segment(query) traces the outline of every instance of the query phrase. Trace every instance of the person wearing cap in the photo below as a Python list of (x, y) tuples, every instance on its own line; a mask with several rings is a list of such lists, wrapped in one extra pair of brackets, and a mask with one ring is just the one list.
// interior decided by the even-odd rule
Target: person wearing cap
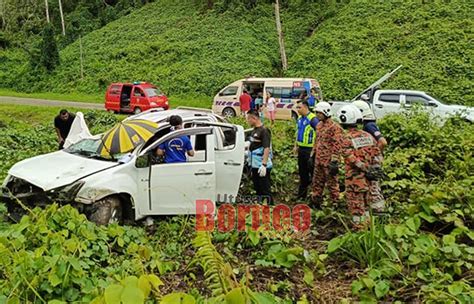
[(296, 123), (297, 127), (295, 144), (293, 150), (298, 159), (298, 169), (300, 180), (297, 199), (306, 199), (308, 190), (308, 187), (311, 183), (312, 172), (310, 170), (310, 161), (313, 155), (312, 150), (316, 134), (316, 127), (319, 122), (315, 114), (310, 112), (308, 102), (303, 100), (299, 100), (296, 107), (299, 116)]
[[(156, 152), (157, 156), (165, 156), (164, 163), (172, 163), (187, 162), (186, 154), (191, 157), (195, 154), (190, 140), (188, 136), (184, 135), (182, 136), (176, 137), (166, 141), (158, 146)], [(169, 117), (169, 122), (171, 126), (172, 131), (175, 130), (182, 129), (183, 125), (183, 119), (178, 115), (173, 115)]]
[(347, 132), (343, 140), (342, 147), (345, 164), (345, 190), (347, 206), (352, 218), (352, 225), (355, 230), (365, 228), (369, 222), (369, 206), (371, 202), (369, 185), (371, 180), (375, 178), (379, 175), (380, 171), (379, 157), (380, 151), (374, 138), (368, 133), (357, 128), (357, 124), (362, 124), (363, 120), (360, 110), (354, 104), (350, 104), (342, 107), (337, 114), (340, 123)]
[(332, 203), (336, 205), (339, 199), (339, 186), (338, 182), (339, 162), (341, 155), (341, 147), (343, 136), (343, 131), (341, 127), (331, 119), (331, 105), (326, 102), (319, 102), (315, 107), (316, 116), (319, 120), (316, 130), (316, 139), (314, 143), (313, 150), (315, 157), (315, 162), (312, 185), (312, 201), (318, 209), (323, 201), (323, 192), (326, 187), (329, 189)]
[[(379, 162), (382, 166), (383, 158), (382, 153), (387, 144), (387, 142), (377, 125), (375, 116), (369, 105), (365, 101), (361, 100), (355, 100), (352, 104), (356, 106), (360, 111), (362, 115), (363, 121), (363, 130), (370, 134), (377, 141), (377, 145), (381, 152)], [(386, 203), (381, 189), (380, 182), (377, 180), (371, 180), (369, 183), (369, 187), (371, 199), (371, 207), (374, 212), (380, 213), (385, 211), (386, 207)]]

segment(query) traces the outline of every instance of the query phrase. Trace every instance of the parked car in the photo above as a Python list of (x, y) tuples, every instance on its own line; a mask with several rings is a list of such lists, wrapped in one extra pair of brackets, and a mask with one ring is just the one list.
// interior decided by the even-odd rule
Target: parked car
[[(236, 197), (240, 184), (244, 163), (244, 130), (242, 126), (227, 123), (220, 117), (210, 111), (178, 108), (168, 111), (153, 109), (134, 117), (159, 123), (159, 129), (147, 142), (138, 146), (132, 151), (115, 159), (105, 159), (96, 153), (98, 147), (101, 142), (101, 135), (85, 138), (73, 144), (67, 149), (33, 157), (16, 163), (9, 171), (2, 187), (2, 196), (8, 207), (10, 213), (15, 213), (16, 198), (28, 205), (45, 205), (54, 202), (74, 204), (92, 220), (100, 225), (125, 219), (138, 220), (148, 216), (159, 215), (195, 214), (197, 200), (210, 200), (214, 203), (222, 198)], [(160, 143), (182, 135), (189, 136), (196, 154), (184, 163), (160, 163), (154, 156), (153, 152)], [(172, 130), (166, 119), (171, 115), (180, 115), (184, 122), (184, 129)]]
[[(270, 92), (276, 101), (276, 119), (295, 119), (298, 117), (296, 109), (296, 101), (301, 99), (304, 96), (309, 96), (311, 88), (316, 91), (316, 102), (321, 101), (323, 97), (319, 83), (315, 79), (303, 78), (257, 78), (251, 77), (238, 80), (228, 85), (215, 95), (212, 108), (215, 113), (219, 113), (226, 117), (233, 117), (241, 114), (239, 98), (242, 94), (244, 89), (248, 90), (253, 99), (261, 92), (265, 99), (266, 92)], [(266, 109), (264, 109), (264, 113), (267, 117)]]
[(117, 113), (134, 113), (136, 114), (152, 108), (162, 108), (166, 110), (169, 109), (169, 102), (167, 96), (157, 87), (150, 83), (144, 82), (135, 82), (133, 83), (112, 83), (107, 89), (105, 97), (105, 109)]
[(341, 102), (339, 101), (332, 102), (331, 112), (336, 113), (339, 108), (348, 103), (361, 98), (364, 93), (368, 103), (372, 109), (376, 118), (381, 118), (390, 113), (398, 113), (406, 110), (416, 105), (432, 114), (435, 119), (442, 123), (451, 116), (455, 115), (459, 115), (467, 121), (474, 122), (474, 108), (460, 105), (450, 105), (444, 104), (433, 97), (422, 91), (408, 90), (391, 90), (379, 89), (379, 86), (401, 68), (401, 65), (391, 72), (385, 75), (370, 86), (350, 101)]

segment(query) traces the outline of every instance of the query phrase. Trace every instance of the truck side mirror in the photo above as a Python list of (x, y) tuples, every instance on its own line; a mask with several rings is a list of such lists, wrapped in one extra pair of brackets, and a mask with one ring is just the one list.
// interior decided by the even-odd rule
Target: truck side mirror
[(151, 154), (149, 153), (145, 153), (147, 154), (142, 155), (138, 157), (137, 156), (136, 162), (135, 164), (137, 168), (145, 168), (150, 166), (151, 162)]

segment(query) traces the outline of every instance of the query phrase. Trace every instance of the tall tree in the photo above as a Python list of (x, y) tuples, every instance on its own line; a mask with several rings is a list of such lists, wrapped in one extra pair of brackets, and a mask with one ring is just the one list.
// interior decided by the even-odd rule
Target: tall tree
[(278, 36), (280, 51), (281, 60), (282, 64), (282, 70), (285, 71), (287, 70), (287, 60), (284, 41), (283, 32), (282, 32), (280, 16), (280, 9), (279, 0), (275, 0), (275, 17), (276, 25)]
[(46, 13), (47, 23), (50, 23), (49, 11), (48, 0), (45, 0), (45, 7)]
[(62, 28), (62, 33), (64, 37), (66, 35), (65, 28), (64, 14), (63, 13), (62, 2), (61, 0), (57, 0), (59, 1), (59, 8), (61, 20)]

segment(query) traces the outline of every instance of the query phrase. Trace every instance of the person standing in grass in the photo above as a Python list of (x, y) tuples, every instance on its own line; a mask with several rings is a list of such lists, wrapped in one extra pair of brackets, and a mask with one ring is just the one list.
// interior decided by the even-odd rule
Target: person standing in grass
[(271, 138), (271, 134), (270, 130), (263, 126), (258, 113), (256, 110), (249, 110), (246, 116), (248, 124), (253, 128), (250, 139), (249, 154), (249, 160), (251, 168), (251, 173), (254, 186), (256, 193), (262, 200), (266, 199), (268, 204), (271, 204), (272, 200), (270, 175), (272, 167)]
[(247, 89), (244, 89), (242, 94), (239, 99), (240, 103), (240, 108), (241, 112), (245, 117), (245, 115), (250, 109), (252, 98), (248, 93)]
[(262, 123), (264, 123), (263, 108), (263, 93), (261, 92), (259, 92), (255, 100), (255, 108), (259, 114), (259, 116), (261, 120)]
[[(377, 145), (381, 152), (380, 157), (380, 165), (383, 161), (383, 157), (382, 153), (387, 144), (387, 141), (382, 134), (376, 123), (376, 119), (374, 114), (367, 102), (360, 100), (355, 100), (352, 104), (356, 106), (360, 111), (362, 115), (363, 121), (363, 131), (369, 133), (374, 138), (377, 143)], [(373, 211), (380, 213), (384, 212), (386, 209), (386, 203), (381, 190), (380, 182), (377, 180), (371, 180), (369, 184), (371, 200), (371, 207)]]
[(319, 121), (315, 114), (310, 112), (308, 101), (299, 100), (296, 107), (299, 116), (296, 123), (297, 127), (296, 134), (296, 139), (293, 151), (296, 156), (297, 154), (298, 162), (298, 169), (300, 180), (299, 188), (297, 196), (297, 199), (306, 199), (309, 185), (311, 184), (311, 178), (312, 174), (310, 166), (310, 160), (312, 157), (313, 144), (316, 137), (316, 127)]
[(67, 137), (70, 131), (72, 125), (75, 118), (75, 114), (69, 113), (66, 109), (62, 109), (59, 113), (54, 119), (54, 125), (58, 141), (59, 146), (58, 148), (59, 150), (63, 149), (64, 144)]
[(268, 115), (271, 122), (271, 126), (275, 125), (274, 124), (275, 117), (276, 113), (276, 101), (274, 97), (273, 98), (272, 93), (267, 91), (267, 97), (266, 106)]
[(315, 162), (312, 187), (312, 200), (316, 208), (320, 207), (323, 201), (323, 195), (325, 187), (329, 188), (331, 200), (334, 206), (338, 203), (340, 193), (338, 180), (339, 164), (339, 160), (341, 156), (341, 147), (343, 136), (343, 131), (341, 127), (331, 119), (331, 105), (326, 102), (319, 102), (315, 107), (316, 116), (319, 120), (316, 130), (317, 136), (313, 148), (313, 152), (315, 156)]
[(341, 107), (337, 114), (342, 127), (347, 130), (342, 145), (343, 155), (345, 163), (345, 190), (347, 206), (352, 218), (352, 225), (355, 230), (366, 228), (369, 221), (369, 204), (371, 203), (370, 192), (370, 180), (376, 179), (380, 175), (381, 171), (379, 161), (380, 151), (374, 138), (368, 133), (356, 127), (363, 122), (362, 114), (358, 108), (352, 104)]

